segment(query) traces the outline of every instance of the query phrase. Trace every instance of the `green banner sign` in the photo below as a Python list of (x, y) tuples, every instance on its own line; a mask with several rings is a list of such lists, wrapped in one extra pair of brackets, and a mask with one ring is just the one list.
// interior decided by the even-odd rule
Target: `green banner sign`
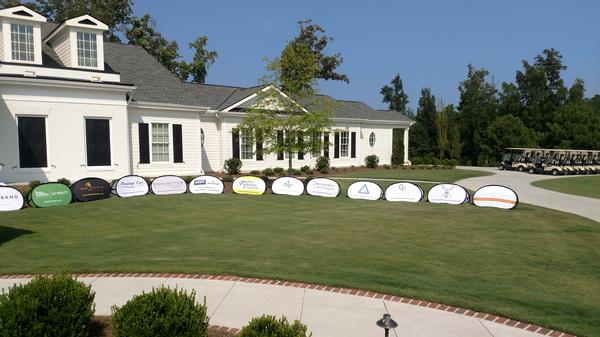
[(72, 193), (69, 187), (63, 184), (57, 183), (47, 183), (38, 186), (31, 191), (28, 198), (28, 202), (31, 206), (43, 208), (48, 207), (67, 205), (72, 202)]

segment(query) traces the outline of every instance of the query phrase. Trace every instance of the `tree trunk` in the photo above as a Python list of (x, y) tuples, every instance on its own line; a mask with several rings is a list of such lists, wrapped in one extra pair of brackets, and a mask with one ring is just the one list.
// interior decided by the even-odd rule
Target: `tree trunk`
[(292, 152), (290, 151), (288, 151), (288, 174), (291, 175), (292, 175), (293, 168), (292, 167)]

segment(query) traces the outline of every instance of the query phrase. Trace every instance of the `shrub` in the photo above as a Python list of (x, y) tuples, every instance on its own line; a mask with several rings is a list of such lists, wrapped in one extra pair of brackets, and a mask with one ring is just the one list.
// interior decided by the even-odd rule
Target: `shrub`
[(63, 178), (61, 178), (56, 181), (59, 183), (65, 185), (69, 187), (70, 187), (71, 183), (69, 179)]
[(377, 168), (377, 167), (379, 163), (379, 159), (377, 155), (370, 155), (366, 157), (364, 161), (367, 168)]
[(233, 181), (233, 177), (230, 175), (224, 175), (222, 179), (223, 182), (231, 182)]
[(290, 324), (287, 319), (283, 316), (279, 319), (274, 316), (263, 315), (263, 316), (254, 318), (245, 326), (239, 332), (238, 337), (308, 337), (312, 336), (312, 332), (307, 334), (307, 327), (299, 321), (297, 320)]
[(328, 174), (329, 172), (329, 170), (327, 169), (322, 169), (318, 171), (323, 174)]
[(257, 176), (261, 174), (262, 173), (258, 170), (253, 170), (249, 173), (252, 175), (253, 175)]
[(304, 172), (304, 173), (308, 175), (311, 175), (315, 172), (311, 169), (308, 170)]
[(273, 170), (274, 172), (278, 174), (283, 172), (284, 170), (283, 168), (279, 167), (275, 167)]
[(89, 286), (75, 280), (69, 275), (62, 274), (49, 277), (38, 276), (27, 284), (14, 286), (6, 293), (0, 295), (0, 335), (6, 337), (20, 336), (35, 337), (51, 336), (56, 337), (79, 337), (87, 336), (89, 327), (94, 311), (94, 294)]
[(262, 173), (267, 176), (272, 176), (274, 173), (273, 169), (269, 168), (268, 168), (264, 170), (263, 171)]
[(384, 169), (386, 169), (386, 170), (391, 168), (390, 165), (385, 164), (384, 166), (383, 164)]
[(208, 320), (206, 305), (197, 304), (195, 300), (195, 291), (188, 294), (182, 290), (164, 288), (154, 289), (150, 292), (135, 296), (120, 308), (113, 307), (113, 337), (161, 337), (166, 336), (189, 337), (207, 337)]
[(300, 171), (305, 173), (306, 172), (307, 172), (311, 170), (309, 166), (307, 165), (303, 166), (300, 169)]
[(292, 172), (293, 175), (302, 175), (303, 171), (297, 169), (293, 169)]
[(31, 182), (30, 180), (29, 186), (32, 190), (33, 189), (38, 186), (42, 184), (41, 183), (39, 180), (32, 180)]
[(224, 164), (224, 168), (227, 173), (231, 175), (235, 174), (239, 174), (242, 164), (241, 160), (237, 158), (231, 158), (226, 160)]
[(316, 159), (315, 170), (316, 170), (322, 173), (326, 173), (329, 171), (330, 167), (330, 161), (328, 157), (322, 156)]

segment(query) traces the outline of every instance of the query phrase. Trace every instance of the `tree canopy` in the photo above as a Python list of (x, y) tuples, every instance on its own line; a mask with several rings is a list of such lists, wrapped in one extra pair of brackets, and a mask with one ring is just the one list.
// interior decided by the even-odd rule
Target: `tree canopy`
[(391, 80), (391, 85), (384, 85), (381, 89), (380, 93), (383, 97), (383, 102), (389, 104), (389, 109), (401, 112), (405, 112), (409, 103), (408, 96), (404, 91), (402, 79), (401, 79), (399, 74), (395, 74), (397, 75)]

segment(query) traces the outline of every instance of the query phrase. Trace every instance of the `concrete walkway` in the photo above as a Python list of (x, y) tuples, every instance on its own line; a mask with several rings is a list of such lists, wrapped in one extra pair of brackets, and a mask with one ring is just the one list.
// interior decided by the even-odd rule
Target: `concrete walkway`
[[(241, 328), (252, 318), (263, 314), (284, 315), (290, 320), (301, 320), (316, 337), (364, 337), (383, 336), (384, 331), (374, 324), (385, 313), (390, 313), (400, 326), (389, 334), (393, 337), (535, 337), (544, 335), (566, 337), (570, 335), (500, 317), (439, 304), (368, 292), (288, 282), (250, 279), (229, 276), (128, 274), (80, 275), (79, 280), (91, 285), (96, 294), (96, 315), (110, 315), (112, 305), (121, 306), (134, 296), (160, 286), (176, 287), (190, 291), (195, 289), (199, 302), (205, 295), (211, 324), (233, 328)], [(0, 288), (7, 288), (13, 284), (29, 282), (31, 276), (0, 276)]]
[(526, 203), (558, 210), (579, 215), (600, 222), (600, 199), (590, 198), (572, 195), (548, 190), (532, 186), (531, 183), (535, 181), (549, 179), (569, 179), (578, 176), (565, 176), (559, 177), (548, 175), (532, 174), (514, 171), (501, 171), (496, 168), (480, 167), (457, 167), (461, 169), (485, 171), (494, 173), (494, 175), (464, 179), (456, 183), (474, 191), (483, 186), (493, 184), (503, 185), (511, 188), (517, 192), (520, 201)]

